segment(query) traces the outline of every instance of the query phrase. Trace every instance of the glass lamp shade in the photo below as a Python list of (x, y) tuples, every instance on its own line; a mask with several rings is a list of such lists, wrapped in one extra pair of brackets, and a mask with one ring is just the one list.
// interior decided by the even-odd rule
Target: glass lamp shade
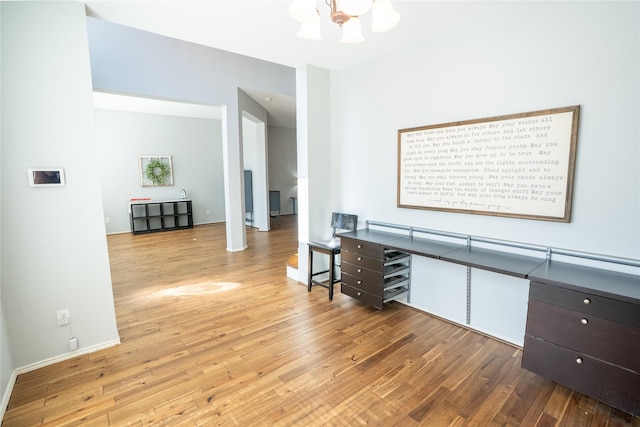
[(372, 6), (372, 0), (339, 0), (338, 3), (338, 9), (350, 16), (359, 16), (367, 12)]
[(319, 16), (316, 15), (316, 19), (314, 21), (310, 21), (302, 22), (300, 29), (297, 34), (298, 37), (306, 39), (315, 40), (320, 40), (322, 39)]
[(290, 5), (288, 9), (290, 15), (295, 19), (300, 22), (310, 22), (318, 18), (318, 13), (315, 0), (294, 0)]
[(399, 12), (395, 11), (389, 0), (375, 0), (372, 9), (373, 18), (372, 29), (375, 32), (385, 32), (390, 30), (397, 25), (400, 19)]
[(357, 43), (362, 42), (365, 40), (362, 34), (361, 24), (358, 17), (352, 17), (342, 25), (343, 33), (340, 43)]

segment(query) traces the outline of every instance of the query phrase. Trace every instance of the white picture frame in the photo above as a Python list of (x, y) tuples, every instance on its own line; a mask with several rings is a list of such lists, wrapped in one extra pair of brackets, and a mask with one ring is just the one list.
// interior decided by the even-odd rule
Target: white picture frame
[(397, 207), (563, 222), (570, 223), (580, 106), (566, 107), (398, 130), (398, 156)]
[[(139, 162), (140, 182), (142, 187), (170, 186), (174, 186), (173, 173), (172, 156), (168, 155), (141, 155), (139, 158)], [(156, 174), (157, 178), (155, 180), (150, 178), (146, 172), (151, 162), (158, 164), (159, 168), (156, 168)]]

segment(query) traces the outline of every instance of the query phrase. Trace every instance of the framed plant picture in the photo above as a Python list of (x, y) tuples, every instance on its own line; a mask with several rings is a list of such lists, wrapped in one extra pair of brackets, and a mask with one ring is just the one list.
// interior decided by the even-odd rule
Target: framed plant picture
[(139, 162), (141, 186), (145, 187), (154, 186), (170, 186), (174, 185), (173, 179), (172, 156), (150, 155), (139, 156)]

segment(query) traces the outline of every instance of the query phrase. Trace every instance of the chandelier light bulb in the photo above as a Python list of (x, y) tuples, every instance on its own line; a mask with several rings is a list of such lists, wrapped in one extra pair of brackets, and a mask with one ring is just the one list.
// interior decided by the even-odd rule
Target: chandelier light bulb
[(315, 0), (294, 0), (290, 5), (288, 9), (290, 15), (295, 19), (300, 22), (311, 22), (319, 17), (319, 13), (316, 7)]
[(374, 0), (372, 11), (373, 17), (372, 30), (375, 32), (385, 32), (390, 30), (396, 26), (400, 19), (399, 12), (395, 11), (389, 0)]
[(343, 33), (340, 43), (357, 43), (362, 42), (365, 40), (362, 34), (361, 24), (360, 23), (359, 18), (354, 16), (342, 25)]
[(320, 40), (322, 39), (319, 16), (317, 16), (315, 20), (311, 21), (303, 22), (301, 24), (300, 29), (297, 34), (298, 37), (307, 39), (312, 40)]

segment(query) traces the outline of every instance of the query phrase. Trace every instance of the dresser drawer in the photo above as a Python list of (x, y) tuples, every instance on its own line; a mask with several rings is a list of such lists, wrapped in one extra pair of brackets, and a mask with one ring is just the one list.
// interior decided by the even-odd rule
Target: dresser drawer
[(384, 248), (378, 244), (355, 239), (345, 238), (341, 238), (341, 248), (343, 251), (347, 251), (367, 256), (374, 258), (383, 259), (384, 257)]
[(526, 334), (606, 361), (640, 373), (640, 328), (615, 322), (564, 308), (530, 300), (527, 315)]
[(374, 258), (351, 252), (345, 251), (341, 251), (341, 258), (342, 262), (348, 263), (361, 268), (365, 268), (371, 270), (382, 273), (384, 269), (384, 261), (380, 259)]
[(530, 300), (534, 300), (580, 312), (589, 315), (594, 315), (598, 317), (633, 326), (640, 327), (640, 306), (632, 303), (602, 297), (584, 292), (563, 288), (538, 282), (531, 282), (530, 287)]
[(345, 294), (362, 302), (365, 304), (369, 305), (381, 310), (383, 307), (383, 301), (382, 296), (376, 296), (357, 288), (351, 286), (344, 282), (341, 285), (341, 293)]
[(374, 285), (381, 286), (383, 282), (383, 275), (379, 272), (360, 267), (346, 262), (343, 262), (341, 266), (342, 272), (347, 274), (360, 280), (364, 283), (368, 283)]
[(376, 296), (382, 297), (383, 290), (379, 276), (371, 277), (371, 273), (364, 276), (358, 276), (347, 273), (343, 269), (343, 273), (341, 278), (341, 282), (345, 283), (354, 288), (359, 290), (364, 291)]
[(575, 390), (636, 416), (640, 415), (640, 374), (604, 362), (530, 336), (526, 334), (522, 359), (522, 367)]

